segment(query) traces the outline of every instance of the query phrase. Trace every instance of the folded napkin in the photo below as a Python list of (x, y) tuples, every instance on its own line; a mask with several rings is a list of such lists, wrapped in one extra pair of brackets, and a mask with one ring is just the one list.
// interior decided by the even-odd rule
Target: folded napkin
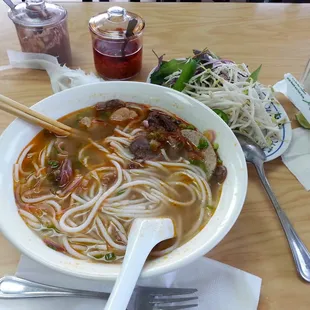
[[(201, 258), (193, 263), (179, 270), (160, 276), (139, 281), (139, 285), (163, 287), (190, 288), (198, 288), (199, 304), (198, 310), (256, 310), (258, 305), (261, 285), (261, 280), (259, 277), (207, 258)], [(25, 256), (22, 256), (16, 274), (18, 276), (27, 279), (50, 285), (60, 286), (70, 288), (110, 292), (112, 288), (113, 283), (105, 281), (86, 280), (70, 276), (57, 272), (35, 262)], [(87, 298), (75, 298), (68, 297), (64, 298), (47, 298), (15, 300), (0, 300), (0, 310), (43, 310), (103, 310), (106, 303), (102, 300)], [(127, 310), (135, 310), (130, 304)]]

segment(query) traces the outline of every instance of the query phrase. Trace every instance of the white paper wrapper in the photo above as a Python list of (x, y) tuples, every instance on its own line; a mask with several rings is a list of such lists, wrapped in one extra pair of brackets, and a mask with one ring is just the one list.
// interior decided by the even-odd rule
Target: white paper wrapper
[(59, 92), (65, 89), (86, 84), (96, 83), (104, 80), (100, 78), (93, 73), (87, 74), (81, 69), (73, 70), (65, 66), (60, 66), (56, 57), (50, 55), (37, 53), (26, 53), (9, 50), (7, 52), (10, 64), (9, 66), (2, 66), (0, 70), (6, 70), (12, 68), (26, 68), (31, 69), (46, 70), (50, 78), (52, 88), (54, 93)]

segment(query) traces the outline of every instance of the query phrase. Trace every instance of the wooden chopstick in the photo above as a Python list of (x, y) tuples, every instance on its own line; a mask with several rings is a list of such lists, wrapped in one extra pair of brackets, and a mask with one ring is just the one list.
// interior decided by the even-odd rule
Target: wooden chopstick
[(67, 136), (71, 135), (71, 133), (42, 120), (33, 116), (22, 111), (0, 102), (0, 109), (4, 111), (14, 115), (29, 122), (40, 126), (58, 135), (63, 136)]
[(27, 107), (11, 99), (0, 94), (1, 109), (9, 113), (11, 113), (25, 120), (38, 125), (57, 134), (64, 135), (68, 136), (73, 133), (73, 129), (70, 127), (46, 116), (40, 113), (30, 109)]

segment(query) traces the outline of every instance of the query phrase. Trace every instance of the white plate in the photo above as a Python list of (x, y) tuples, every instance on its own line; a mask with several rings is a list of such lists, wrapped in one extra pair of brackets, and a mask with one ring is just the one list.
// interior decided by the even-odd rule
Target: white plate
[[(142, 273), (142, 277), (154, 276), (172, 271), (192, 262), (205, 254), (217, 245), (228, 232), (238, 217), (243, 205), (247, 190), (247, 168), (242, 150), (238, 141), (228, 126), (218, 115), (195, 99), (171, 89), (151, 84), (132, 82), (105, 82), (80, 86), (60, 92), (41, 101), (31, 108), (55, 119), (82, 108), (93, 105), (98, 102), (117, 98), (126, 101), (149, 104), (153, 106), (164, 108), (196, 126), (201, 132), (211, 128), (217, 132), (216, 142), (220, 145), (219, 154), (228, 172), (227, 178), (224, 183), (220, 200), (215, 213), (206, 226), (191, 240), (166, 256), (147, 262)], [(1, 205), (0, 228), (3, 234), (22, 252), (36, 261), (56, 270), (75, 276), (94, 279), (115, 280), (120, 270), (120, 264), (103, 264), (80, 260), (65, 255), (48, 248), (36, 234), (28, 228), (17, 212), (13, 191), (13, 166), (22, 150), (41, 129), (20, 119), (16, 119), (3, 133), (0, 139), (0, 189)]]
[[(292, 137), (292, 129), (290, 121), (288, 116), (282, 105), (278, 104), (271, 104), (270, 106), (266, 106), (266, 111), (269, 112), (275, 113), (279, 113), (280, 118), (284, 118), (288, 120), (286, 124), (282, 126), (279, 140), (274, 140), (271, 147), (269, 148), (265, 148), (264, 150), (265, 156), (266, 154), (267, 160), (265, 161), (270, 161), (275, 159), (282, 155), (287, 149), (291, 141)], [(146, 81), (147, 83), (151, 83), (150, 81), (150, 77), (156, 68), (155, 66), (150, 72), (148, 76)], [(181, 59), (183, 58), (179, 58), (177, 59)]]

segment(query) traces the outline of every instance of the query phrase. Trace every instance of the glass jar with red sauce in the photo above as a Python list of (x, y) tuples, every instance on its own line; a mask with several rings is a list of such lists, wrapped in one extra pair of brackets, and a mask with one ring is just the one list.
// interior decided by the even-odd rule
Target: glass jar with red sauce
[(92, 38), (92, 43), (95, 67), (99, 75), (105, 78), (113, 80), (124, 80), (132, 78), (140, 72), (142, 65), (143, 33), (145, 22), (140, 16), (131, 12), (127, 12), (124, 8), (118, 7), (112, 7), (105, 12), (91, 18), (89, 22), (89, 27)]

